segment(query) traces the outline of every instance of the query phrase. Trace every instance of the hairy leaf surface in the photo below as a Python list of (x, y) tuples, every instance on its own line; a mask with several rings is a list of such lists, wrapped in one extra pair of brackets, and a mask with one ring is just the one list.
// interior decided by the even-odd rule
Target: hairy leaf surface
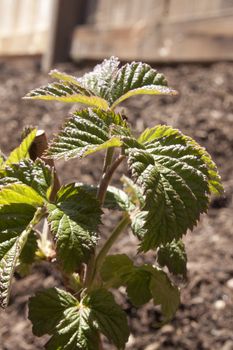
[(28, 99), (49, 100), (47, 101), (53, 100), (62, 102), (73, 103), (81, 103), (87, 105), (104, 109), (108, 109), (108, 102), (101, 98), (97, 96), (92, 92), (81, 85), (78, 81), (73, 80), (68, 82), (68, 78), (66, 78), (59, 82), (51, 83), (47, 85), (33, 90), (26, 95), (24, 99)]
[(20, 162), (16, 164), (12, 164), (11, 167), (7, 167), (4, 172), (6, 177), (16, 182), (20, 181), (22, 183), (31, 187), (40, 195), (46, 199), (49, 199), (50, 194), (52, 189), (53, 181), (53, 175), (49, 166), (48, 166), (41, 160), (39, 159), (34, 162), (30, 160), (25, 160)]
[(75, 184), (71, 184), (60, 189), (57, 195), (57, 202), (54, 204), (48, 204), (49, 215), (48, 219), (50, 223), (52, 232), (54, 233), (57, 244), (58, 257), (61, 261), (65, 270), (69, 272), (73, 271), (83, 262), (87, 261), (97, 242), (97, 229), (100, 222), (101, 210), (98, 200), (94, 196), (84, 189), (75, 187)]
[(176, 275), (181, 275), (186, 278), (187, 267), (186, 269), (187, 259), (187, 255), (186, 255), (184, 243), (180, 240), (178, 241), (173, 241), (170, 243), (163, 246), (160, 246), (158, 252), (158, 262), (162, 267), (167, 266), (168, 270), (172, 273)]
[(5, 240), (0, 244), (0, 250), (1, 254), (0, 261), (0, 306), (4, 308), (7, 306), (9, 298), (12, 281), (13, 275), (16, 265), (17, 261), (32, 230), (30, 223), (21, 233), (16, 236), (18, 237), (13, 237), (19, 229), (19, 226), (15, 232), (11, 229), (7, 228), (7, 230), (0, 233), (0, 237), (4, 235)]
[(102, 63), (97, 65), (92, 72), (88, 73), (86, 73), (83, 77), (79, 79), (82, 84), (87, 88), (94, 92), (97, 95), (104, 98), (104, 99), (108, 101), (111, 99), (111, 94), (110, 96), (111, 91), (111, 87), (115, 79), (118, 69), (120, 62), (117, 57), (112, 57), (109, 59), (105, 59)]
[(167, 126), (156, 126), (158, 127), (146, 131), (140, 136), (139, 140), (140, 148), (130, 148), (126, 151), (129, 153), (129, 162), (133, 177), (137, 185), (143, 189), (145, 198), (145, 204), (140, 212), (135, 215), (132, 226), (134, 231), (141, 240), (141, 250), (145, 251), (170, 242), (174, 239), (178, 239), (196, 224), (201, 214), (207, 210), (209, 202), (210, 186), (213, 174), (209, 171), (211, 162), (211, 172), (214, 163), (208, 157), (208, 163), (203, 155), (203, 149), (199, 146), (195, 146), (191, 139), (183, 135), (177, 130)]
[(110, 111), (105, 111), (98, 109), (85, 109), (87, 110), (78, 111), (67, 121), (62, 130), (53, 141), (48, 150), (48, 155), (54, 158), (59, 158), (64, 157), (68, 159), (75, 157), (84, 157), (89, 154), (111, 147), (120, 147), (122, 143), (119, 136), (115, 135), (113, 126), (117, 126), (124, 129), (126, 125), (121, 116)]
[(41, 336), (45, 334), (53, 335), (51, 339), (45, 347), (50, 350), (57, 350), (61, 349), (72, 350), (95, 350), (98, 343), (98, 335), (97, 331), (99, 330), (111, 340), (113, 341), (118, 348), (124, 347), (129, 335), (125, 314), (115, 302), (111, 293), (103, 289), (95, 290), (85, 297), (79, 302), (71, 294), (57, 288), (52, 288), (45, 291), (37, 293), (36, 296), (31, 298), (29, 302), (29, 318), (33, 324), (33, 331), (35, 335)]

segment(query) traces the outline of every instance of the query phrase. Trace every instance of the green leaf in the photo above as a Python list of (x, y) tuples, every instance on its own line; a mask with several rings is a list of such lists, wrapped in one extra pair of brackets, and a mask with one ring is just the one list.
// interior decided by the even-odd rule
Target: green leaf
[(27, 94), (24, 98), (29, 99), (47, 100), (49, 101), (53, 100), (62, 102), (73, 103), (80, 103), (91, 106), (101, 108), (105, 110), (109, 108), (107, 101), (97, 96), (92, 92), (84, 87), (77, 81), (70, 81), (66, 78), (59, 82), (55, 82), (39, 88), (33, 90)]
[(122, 211), (129, 211), (133, 210), (135, 206), (134, 205), (132, 201), (131, 202), (127, 194), (123, 191), (113, 186), (108, 186), (108, 188), (106, 194), (104, 205), (105, 208), (121, 210)]
[(62, 130), (55, 138), (49, 148), (47, 153), (49, 157), (52, 157), (58, 159), (62, 157), (69, 159), (75, 157), (83, 157), (94, 152), (111, 147), (120, 147), (122, 143), (119, 136), (114, 134), (113, 125), (118, 126), (126, 129), (126, 125), (121, 116), (110, 111), (105, 111), (98, 109), (87, 109), (75, 112), (73, 116), (67, 121)]
[(109, 340), (115, 344), (118, 349), (124, 348), (129, 336), (129, 330), (125, 313), (115, 301), (113, 295), (108, 291), (104, 289), (98, 289), (91, 292), (89, 296), (87, 296), (86, 301), (91, 310), (91, 316), (98, 330), (106, 336)]
[[(125, 211), (129, 211), (133, 209), (134, 207), (133, 203), (129, 200), (129, 198), (125, 192), (120, 189), (113, 186), (108, 186), (106, 193), (105, 201), (102, 207), (113, 210)], [(82, 183), (74, 183), (75, 188), (79, 189), (79, 188), (83, 189), (95, 197), (97, 196), (98, 188), (97, 186), (84, 184)]]
[(155, 305), (161, 305), (161, 310), (165, 319), (165, 322), (171, 319), (174, 315), (180, 303), (180, 294), (178, 288), (173, 285), (170, 281), (166, 273), (154, 267), (148, 265), (144, 268), (151, 273), (150, 289)]
[(15, 204), (19, 203), (28, 204), (35, 207), (42, 206), (44, 202), (42, 197), (32, 188), (24, 184), (18, 183), (20, 184), (10, 184), (4, 187), (0, 188), (0, 206), (3, 205)]
[(58, 257), (62, 262), (64, 270), (70, 272), (74, 271), (81, 263), (87, 261), (97, 242), (97, 229), (100, 222), (101, 212), (100, 206), (98, 201), (94, 196), (84, 189), (75, 187), (75, 183), (67, 186), (62, 187), (57, 194), (57, 202), (54, 204), (48, 204), (49, 220), (53, 234), (54, 234), (57, 244)]
[(112, 109), (117, 105), (129, 97), (140, 94), (163, 94), (168, 95), (176, 94), (176, 91), (167, 87), (167, 83), (163, 75), (159, 73), (148, 65), (140, 62), (136, 62), (128, 63), (119, 69), (118, 68), (120, 63), (117, 57), (111, 57), (109, 60), (105, 60), (94, 68), (93, 72), (88, 73), (79, 79), (82, 85), (94, 92), (97, 95), (108, 101)]
[(19, 257), (21, 263), (22, 262), (24, 264), (31, 264), (34, 262), (35, 258), (35, 254), (38, 248), (37, 239), (37, 238), (34, 232), (32, 232), (28, 237), (23, 248)]
[(103, 289), (93, 291), (79, 302), (69, 293), (57, 288), (52, 288), (45, 291), (36, 293), (36, 296), (31, 298), (29, 302), (29, 318), (32, 322), (34, 335), (40, 336), (47, 334), (53, 335), (51, 339), (46, 345), (46, 349), (51, 350), (57, 350), (61, 349), (72, 350), (95, 350), (98, 343), (98, 335), (97, 330), (99, 330), (120, 348), (124, 347), (129, 335), (127, 323), (125, 314), (115, 302), (111, 293)]
[(138, 307), (148, 302), (152, 298), (153, 298), (155, 305), (161, 305), (162, 312), (166, 321), (173, 316), (179, 304), (179, 291), (170, 281), (165, 272), (155, 267), (150, 265), (134, 266), (132, 261), (124, 254), (119, 254), (117, 255), (110, 255), (106, 257), (101, 269), (100, 274), (106, 288), (117, 288), (120, 286), (125, 286), (129, 298), (134, 305)]
[(223, 191), (223, 187), (221, 183), (221, 179), (218, 173), (217, 168), (211, 157), (206, 150), (202, 147), (194, 140), (190, 137), (181, 134), (179, 131), (168, 126), (163, 126), (159, 125), (151, 129), (147, 129), (139, 136), (138, 142), (147, 145), (151, 143), (159, 138), (166, 137), (170, 137), (173, 135), (175, 138), (179, 133), (184, 139), (186, 144), (192, 148), (195, 149), (199, 156), (205, 164), (207, 168), (207, 174), (209, 182), (210, 192), (217, 194), (219, 194)]
[(140, 207), (144, 205), (145, 203), (145, 202), (142, 191), (141, 190), (131, 179), (124, 175), (121, 178), (121, 179), (122, 184), (123, 182), (124, 190), (127, 194), (128, 195), (131, 202)]
[(206, 212), (208, 207), (210, 191), (209, 182), (209, 165), (203, 156), (203, 149), (199, 146), (195, 146), (191, 139), (183, 135), (177, 130), (167, 126), (158, 126), (152, 130), (146, 130), (137, 141), (141, 143), (140, 149), (134, 148), (130, 148), (125, 151), (129, 153), (129, 163), (133, 178), (138, 186), (144, 191), (145, 201), (142, 211), (135, 214), (132, 226), (135, 233), (142, 241), (140, 250), (145, 251), (170, 242), (174, 239), (178, 240), (188, 229), (192, 229), (197, 222), (201, 213)]
[(133, 272), (132, 273), (128, 278), (127, 283), (126, 282), (127, 287), (126, 291), (131, 302), (137, 307), (149, 302), (152, 297), (151, 291), (150, 290), (151, 274), (147, 271), (140, 267), (135, 267)]
[(125, 285), (129, 277), (133, 270), (133, 263), (127, 255), (123, 254), (119, 254), (115, 255), (110, 255), (106, 257), (100, 271), (101, 277), (105, 283), (105, 287), (110, 288), (108, 287), (117, 288), (122, 285)]
[(12, 233), (14, 237), (16, 233), (20, 233), (23, 231), (32, 219), (35, 213), (36, 208), (26, 203), (14, 203), (16, 204), (12, 204), (0, 206), (0, 242), (3, 242), (5, 239), (3, 239), (5, 233), (6, 234), (6, 240), (7, 238), (7, 233), (11, 234)]
[(53, 181), (53, 175), (49, 166), (48, 166), (41, 160), (39, 159), (34, 162), (30, 160), (25, 160), (20, 162), (16, 164), (12, 164), (11, 167), (6, 167), (5, 172), (4, 170), (5, 175), (8, 179), (15, 180), (15, 183), (19, 181), (24, 184), (29, 186), (35, 190), (38, 194), (48, 200), (52, 189)]
[(112, 109), (116, 107), (119, 103), (132, 96), (140, 94), (173, 95), (177, 93), (176, 91), (167, 87), (167, 82), (164, 76), (153, 69), (147, 64), (139, 62), (131, 62), (133, 63), (128, 63), (118, 70), (111, 87), (110, 96), (110, 103)]
[(0, 262), (0, 306), (4, 308), (7, 306), (9, 298), (11, 287), (13, 275), (16, 265), (18, 259), (21, 253), (30, 233), (31, 233), (32, 229), (30, 224), (13, 242), (13, 239), (5, 241), (5, 249), (7, 247), (2, 255)]
[(29, 157), (29, 150), (31, 145), (36, 137), (37, 129), (33, 129), (23, 140), (19, 146), (14, 150), (11, 152), (5, 163), (5, 165), (11, 165), (11, 164), (20, 162), (22, 160), (28, 159)]
[(78, 78), (75, 77), (66, 73), (58, 71), (59, 70), (55, 69), (49, 72), (49, 75), (53, 78), (58, 80), (63, 81), (69, 82), (80, 86), (81, 89), (83, 87), (80, 83), (78, 79)]
[(186, 277), (187, 270), (186, 266), (187, 262), (187, 255), (186, 255), (184, 243), (180, 240), (178, 241), (172, 241), (171, 243), (167, 244), (164, 246), (160, 246), (158, 252), (158, 262), (162, 267), (167, 266), (168, 270), (172, 273), (176, 275), (181, 275), (184, 277)]
[(102, 97), (108, 101), (111, 99), (110, 92), (111, 87), (115, 79), (118, 69), (120, 62), (118, 58), (112, 56), (110, 59), (105, 59), (102, 63), (97, 65), (92, 72), (86, 73), (83, 77), (79, 79), (82, 85), (94, 92), (98, 96)]
[(35, 208), (27, 204), (18, 204), (14, 204), (2, 206), (0, 208), (0, 262), (12, 247), (15, 243), (20, 233), (23, 232), (32, 219), (35, 213)]

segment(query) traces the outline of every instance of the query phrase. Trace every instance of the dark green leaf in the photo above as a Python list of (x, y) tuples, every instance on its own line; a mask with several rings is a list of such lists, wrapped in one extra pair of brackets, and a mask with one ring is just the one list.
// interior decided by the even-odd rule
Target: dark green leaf
[(181, 134), (179, 131), (167, 126), (158, 126), (152, 130), (146, 130), (141, 136), (138, 141), (143, 145), (139, 149), (135, 148), (130, 148), (126, 150), (129, 155), (129, 162), (133, 177), (137, 185), (143, 189), (145, 197), (145, 203), (142, 213), (137, 213), (133, 219), (133, 225), (134, 231), (142, 241), (141, 246), (141, 250), (145, 251), (152, 249), (161, 244), (166, 244), (174, 239), (178, 239), (196, 224), (199, 218), (201, 213), (206, 212), (208, 207), (210, 190), (209, 185), (209, 164), (203, 155), (203, 149), (199, 146), (197, 147), (191, 139)]
[(129, 330), (125, 313), (115, 301), (113, 295), (108, 291), (104, 289), (100, 289), (92, 291), (88, 297), (87, 295), (86, 302), (91, 310), (91, 318), (93, 319), (94, 323), (100, 331), (102, 333), (112, 342), (116, 345), (118, 349), (124, 348), (129, 336)]
[(48, 219), (50, 223), (52, 232), (54, 233), (57, 245), (58, 256), (62, 263), (65, 270), (69, 272), (73, 271), (83, 262), (87, 261), (97, 242), (97, 229), (100, 222), (101, 210), (98, 200), (91, 194), (83, 188), (76, 188), (74, 183), (60, 189), (57, 195), (57, 202), (54, 204), (48, 204), (49, 215)]
[(110, 255), (106, 257), (101, 269), (100, 274), (101, 272), (101, 277), (105, 283), (105, 286), (115, 288), (117, 288), (122, 285), (125, 285), (129, 277), (133, 270), (133, 262), (129, 259), (127, 255), (123, 254), (118, 254), (116, 255)]
[(148, 265), (144, 267), (146, 271), (152, 272), (151, 273), (150, 289), (155, 305), (161, 305), (161, 309), (164, 317), (165, 318), (165, 322), (171, 319), (174, 315), (179, 305), (180, 301), (180, 294), (178, 288), (173, 285), (166, 274), (166, 273), (154, 267)]
[(125, 314), (115, 302), (111, 293), (103, 289), (95, 290), (85, 297), (79, 302), (71, 294), (56, 288), (52, 288), (42, 292), (37, 293), (35, 297), (31, 298), (29, 302), (29, 318), (33, 324), (33, 331), (35, 335), (41, 336), (45, 334), (53, 335), (46, 348), (50, 350), (57, 350), (61, 349), (68, 350), (95, 350), (98, 343), (98, 339), (97, 330), (99, 330), (120, 348), (124, 347), (129, 335), (127, 323)]
[(127, 292), (129, 298), (135, 306), (140, 306), (148, 302), (152, 297), (150, 289), (151, 275), (147, 270), (146, 272), (143, 268), (137, 267), (135, 267), (134, 270), (128, 279), (126, 284), (127, 286), (126, 292)]
[[(7, 306), (9, 298), (11, 287), (12, 282), (13, 274), (15, 270), (16, 264), (19, 257), (28, 238), (28, 237), (32, 230), (32, 228), (30, 225), (15, 239), (11, 238), (10, 240), (4, 242), (5, 244), (4, 251), (1, 258), (0, 263), (0, 306), (4, 308)], [(1, 247), (3, 246), (1, 243)], [(7, 250), (6, 248), (7, 244)]]
[(158, 262), (162, 267), (167, 266), (168, 270), (172, 273), (176, 275), (183, 275), (183, 277), (186, 277), (187, 267), (186, 269), (187, 259), (187, 255), (186, 255), (184, 243), (180, 240), (178, 241), (172, 241), (171, 243), (167, 244), (164, 246), (160, 246), (158, 252)]
[(24, 264), (31, 264), (34, 262), (35, 258), (35, 254), (38, 248), (37, 239), (37, 238), (34, 232), (32, 232), (28, 237), (23, 248), (21, 253), (19, 257), (21, 263), (22, 262)]
[(132, 96), (140, 94), (164, 94), (169, 95), (176, 94), (176, 91), (171, 89), (167, 87), (167, 82), (164, 76), (153, 69), (147, 64), (139, 62), (131, 62), (133, 63), (128, 63), (118, 70), (111, 87), (110, 94), (110, 100), (111, 108), (113, 108), (120, 103), (126, 99)]
[(119, 136), (115, 135), (113, 127), (114, 125), (122, 128), (126, 128), (126, 124), (123, 120), (121, 116), (110, 111), (105, 111), (98, 109), (85, 109), (87, 110), (78, 111), (68, 120), (60, 133), (55, 138), (52, 142), (47, 153), (50, 156), (57, 159), (63, 157), (67, 159), (75, 157), (83, 157), (94, 152), (111, 147), (120, 147), (122, 143)]

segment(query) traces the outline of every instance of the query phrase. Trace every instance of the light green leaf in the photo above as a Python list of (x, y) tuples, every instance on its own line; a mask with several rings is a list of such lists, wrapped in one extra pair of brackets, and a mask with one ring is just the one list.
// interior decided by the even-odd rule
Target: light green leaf
[(131, 202), (140, 207), (144, 205), (145, 203), (145, 202), (142, 191), (141, 190), (131, 179), (124, 175), (121, 178), (121, 182), (123, 183), (124, 189), (124, 190), (128, 195)]
[(101, 277), (105, 283), (106, 288), (112, 287), (110, 288), (117, 288), (122, 285), (125, 285), (129, 277), (133, 270), (133, 263), (127, 255), (123, 254), (119, 254), (115, 255), (110, 255), (106, 257), (100, 271)]
[(74, 184), (62, 187), (57, 194), (57, 202), (54, 204), (48, 204), (49, 220), (53, 234), (55, 235), (57, 246), (58, 257), (63, 265), (64, 270), (70, 272), (74, 271), (81, 263), (87, 261), (97, 242), (97, 229), (100, 222), (101, 212), (100, 205), (97, 199), (91, 194), (83, 188), (76, 188)]
[(24, 184), (18, 183), (16, 184), (10, 184), (1, 188), (0, 189), (0, 206), (5, 205), (21, 203), (30, 205), (35, 207), (42, 206), (44, 202), (42, 197), (32, 188)]
[(3, 165), (4, 161), (4, 159), (1, 155), (1, 149), (0, 152), (0, 170)]
[(176, 94), (176, 91), (171, 89), (167, 87), (167, 82), (164, 76), (153, 69), (147, 64), (139, 62), (131, 62), (133, 63), (128, 63), (118, 70), (111, 87), (109, 95), (110, 95), (110, 103), (112, 109), (116, 107), (119, 103), (128, 98), (135, 95), (142, 94)]
[(75, 157), (79, 157), (81, 158), (91, 153), (110, 147), (120, 147), (122, 143), (120, 137), (111, 132), (114, 125), (119, 127), (126, 128), (126, 123), (119, 114), (115, 114), (110, 111), (105, 111), (98, 109), (85, 109), (87, 110), (78, 111), (67, 121), (62, 130), (55, 138), (49, 148), (47, 154), (49, 156), (57, 159), (63, 157), (67, 159)]
[(186, 266), (187, 262), (187, 255), (186, 255), (184, 243), (180, 240), (178, 241), (172, 241), (171, 243), (167, 244), (164, 246), (160, 246), (158, 252), (158, 262), (162, 267), (167, 266), (168, 270), (172, 273), (176, 275), (181, 275), (184, 277), (186, 277), (187, 270)]
[(120, 97), (112, 104), (111, 108), (113, 109), (119, 104), (130, 97), (138, 95), (146, 95), (144, 94), (151, 95), (177, 95), (177, 91), (173, 89), (166, 86), (154, 85), (149, 85), (139, 88), (133, 89), (124, 94)]
[(80, 85), (80, 83), (73, 81), (71, 82), (66, 79), (59, 82), (55, 82), (39, 88), (33, 90), (24, 97), (26, 99), (50, 100), (71, 103), (80, 103), (91, 106), (100, 108), (105, 110), (109, 108), (107, 101), (102, 98), (97, 96), (89, 90)]
[(11, 165), (11, 164), (20, 162), (22, 160), (28, 159), (29, 157), (29, 150), (31, 145), (36, 137), (37, 129), (33, 129), (23, 140), (19, 146), (14, 150), (11, 152), (5, 163), (5, 165)]
[(49, 350), (95, 350), (98, 343), (98, 335), (97, 331), (99, 330), (120, 348), (124, 347), (129, 335), (125, 314), (115, 302), (111, 293), (103, 289), (95, 290), (83, 298), (80, 302), (69, 293), (57, 288), (52, 288), (45, 291), (36, 293), (36, 296), (31, 298), (29, 302), (29, 318), (33, 324), (33, 331), (35, 335), (40, 336), (47, 334), (53, 335), (45, 348)]
[(80, 83), (78, 79), (78, 78), (75, 77), (66, 73), (58, 71), (57, 69), (56, 69), (49, 71), (49, 75), (53, 78), (58, 80), (63, 81), (69, 82), (80, 86), (80, 88), (84, 88), (83, 87)]
[(135, 233), (142, 241), (140, 250), (145, 251), (170, 242), (174, 239), (178, 239), (196, 224), (199, 218), (201, 213), (206, 212), (209, 202), (210, 190), (209, 181), (211, 181), (209, 173), (209, 165), (203, 156), (203, 148), (194, 146), (190, 138), (186, 137), (177, 130), (167, 126), (158, 126), (152, 130), (146, 130), (137, 141), (142, 143), (140, 148), (129, 148), (125, 150), (129, 155), (129, 164), (136, 183), (144, 192), (145, 204), (142, 208), (142, 211), (135, 214), (132, 225)]
[(45, 164), (42, 160), (39, 159), (34, 162), (30, 160), (25, 160), (20, 162), (16, 164), (12, 164), (11, 167), (6, 167), (5, 172), (4, 170), (5, 175), (8, 179), (15, 180), (15, 182), (20, 182), (31, 187), (40, 195), (46, 199), (49, 199), (50, 194), (52, 189), (53, 181), (53, 175), (50, 167)]

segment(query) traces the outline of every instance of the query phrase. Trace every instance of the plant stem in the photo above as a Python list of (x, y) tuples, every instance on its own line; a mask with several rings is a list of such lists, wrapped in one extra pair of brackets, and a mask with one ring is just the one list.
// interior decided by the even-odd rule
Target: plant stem
[(110, 236), (106, 241), (96, 257), (95, 264), (93, 271), (93, 276), (90, 284), (94, 284), (95, 279), (98, 277), (98, 274), (101, 267), (107, 254), (115, 242), (122, 232), (130, 222), (130, 218), (128, 214), (129, 213), (125, 213), (122, 219), (115, 228), (112, 232)]
[(125, 157), (124, 155), (120, 155), (107, 169), (108, 170), (104, 173), (103, 174), (100, 184), (97, 196), (101, 204), (103, 204), (105, 199), (107, 188), (115, 171)]

